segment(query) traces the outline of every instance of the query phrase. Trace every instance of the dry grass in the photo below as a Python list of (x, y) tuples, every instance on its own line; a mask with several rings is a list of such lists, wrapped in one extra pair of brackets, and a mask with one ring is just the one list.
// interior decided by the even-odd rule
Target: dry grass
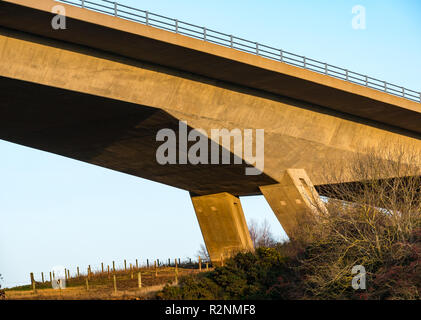
[[(94, 272), (90, 274), (88, 282), (89, 284), (89, 291), (86, 287), (86, 275), (78, 277), (73, 277), (67, 280), (66, 289), (53, 289), (50, 282), (43, 283), (39, 282), (36, 283), (37, 290), (35, 292), (28, 286), (17, 288), (5, 289), (6, 299), (11, 300), (131, 300), (135, 299), (140, 300), (154, 298), (156, 292), (160, 291), (167, 284), (176, 285), (175, 278), (175, 267), (160, 267), (156, 276), (154, 268), (141, 268), (132, 272), (129, 270), (118, 270), (114, 273), (100, 272)], [(178, 268), (178, 277), (194, 274), (200, 271), (196, 269)], [(142, 288), (138, 288), (138, 272), (141, 272), (142, 282)], [(117, 292), (114, 291), (113, 278), (113, 274), (116, 274)], [(203, 267), (202, 271), (207, 271)]]
[[(300, 274), (305, 274), (307, 295), (316, 298), (335, 299), (352, 295), (353, 290), (349, 287), (353, 276), (350, 271), (355, 264), (366, 267), (368, 280), (373, 290), (376, 282), (380, 281), (378, 276), (382, 268), (387, 270), (405, 265), (417, 244), (414, 241), (414, 235), (418, 233), (421, 227), (421, 182), (419, 162), (420, 155), (401, 148), (391, 148), (383, 151), (373, 150), (363, 155), (357, 155), (351, 159), (346, 167), (336, 170), (336, 175), (332, 180), (341, 182), (341, 174), (354, 177), (357, 182), (324, 186), (321, 190), (328, 199), (326, 204), (327, 212), (321, 212), (317, 215), (307, 215), (301, 218), (299, 230), (295, 233), (294, 242), (305, 251), (299, 268)], [(418, 298), (420, 293), (411, 289), (395, 296), (411, 299)], [(393, 278), (388, 283), (392, 286)]]

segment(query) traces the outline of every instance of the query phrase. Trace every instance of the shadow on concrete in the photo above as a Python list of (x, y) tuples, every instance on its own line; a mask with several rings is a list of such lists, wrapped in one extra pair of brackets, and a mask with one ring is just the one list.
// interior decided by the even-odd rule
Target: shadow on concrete
[[(162, 129), (170, 129), (179, 134), (179, 120), (162, 110), (86, 94), (0, 77), (0, 139), (122, 172), (187, 190), (198, 195), (210, 194), (220, 192), (229, 192), (238, 196), (260, 194), (259, 186), (277, 183), (273, 179), (264, 174), (253, 176), (245, 176), (246, 163), (233, 164), (234, 155), (230, 152), (231, 164), (174, 164), (160, 165), (156, 159), (157, 148), (164, 142), (156, 141), (157, 132)], [(207, 138), (209, 151), (214, 142)], [(219, 163), (221, 163), (222, 151), (221, 146)], [(188, 142), (188, 150), (194, 142)], [(207, 162), (210, 163), (210, 151)], [(188, 126), (188, 131), (194, 129)]]

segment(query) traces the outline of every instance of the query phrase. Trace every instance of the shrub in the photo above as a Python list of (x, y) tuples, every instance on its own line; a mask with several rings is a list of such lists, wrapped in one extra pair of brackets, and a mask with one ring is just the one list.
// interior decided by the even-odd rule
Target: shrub
[(208, 278), (205, 274), (202, 274), (197, 276), (190, 276), (182, 277), (180, 280), (179, 286), (173, 286), (167, 285), (157, 296), (158, 299), (185, 300), (208, 300), (221, 299), (222, 297), (220, 292), (220, 288)]
[[(229, 299), (420, 299), (421, 283), (421, 181), (420, 155), (397, 148), (381, 154), (374, 150), (361, 154), (357, 154), (354, 159), (347, 159), (347, 165), (337, 170), (329, 170), (325, 172), (336, 172), (337, 177), (328, 177), (327, 181), (348, 181), (351, 176), (355, 182), (333, 184), (318, 188), (326, 197), (326, 210), (320, 210), (315, 214), (306, 214), (297, 217), (299, 227), (290, 238), (290, 243), (274, 245), (270, 248), (260, 247), (253, 253), (240, 253), (228, 260), (225, 267), (220, 267), (207, 274), (200, 280), (185, 281), (179, 288), (168, 290), (164, 298), (179, 297), (201, 298), (206, 297)], [(366, 290), (354, 290), (351, 285), (353, 277), (351, 270), (355, 265), (362, 265), (366, 271)]]
[(157, 296), (162, 299), (260, 299), (267, 298), (266, 292), (283, 270), (286, 259), (282, 258), (278, 250), (273, 248), (264, 248), (262, 247), (257, 249), (255, 253), (247, 252), (243, 253), (239, 253), (232, 258), (227, 260), (225, 267), (217, 267), (214, 271), (199, 275), (182, 278), (178, 287), (172, 287), (168, 286)]

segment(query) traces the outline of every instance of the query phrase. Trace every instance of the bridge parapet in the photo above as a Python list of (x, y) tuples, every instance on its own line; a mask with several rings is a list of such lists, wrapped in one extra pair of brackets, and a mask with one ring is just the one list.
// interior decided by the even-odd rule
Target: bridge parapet
[(129, 6), (114, 1), (104, 0), (57, 0), (60, 2), (78, 6), (82, 8), (108, 14), (120, 18), (140, 23), (190, 37), (238, 50), (305, 69), (369, 88), (373, 89), (421, 103), (421, 92), (413, 90), (359, 73), (323, 62), (304, 56), (236, 36), (186, 22)]

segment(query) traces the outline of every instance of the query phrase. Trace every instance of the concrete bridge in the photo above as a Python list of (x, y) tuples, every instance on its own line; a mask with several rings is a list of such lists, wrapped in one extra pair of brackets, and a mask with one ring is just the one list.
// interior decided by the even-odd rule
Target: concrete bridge
[[(158, 28), (86, 9), (49, 0), (3, 0), (0, 4), (0, 139), (60, 155), (159, 182), (189, 191), (211, 259), (216, 263), (236, 249), (253, 249), (238, 196), (263, 194), (288, 234), (295, 228), (297, 214), (309, 209), (318, 198), (317, 188), (323, 185), (356, 181), (351, 175), (340, 181), (334, 179), (336, 169), (356, 154), (365, 154), (366, 150), (392, 144), (404, 145), (421, 151), (421, 103), (408, 99), (410, 90), (402, 88), (402, 97), (386, 92), (317, 72)], [(160, 129), (168, 128), (178, 132), (180, 119), (187, 122), (189, 130), (201, 128), (209, 135), (212, 129), (264, 129), (264, 170), (260, 175), (245, 175), (244, 169), (251, 164), (184, 164), (162, 165), (157, 162), (156, 151), (162, 143), (155, 139)], [(50, 22), (57, 15), (51, 11), (55, 5), (62, 5), (66, 12), (66, 30), (54, 30)], [(230, 144), (228, 152), (244, 160), (244, 155)], [(220, 139), (208, 143), (221, 145)], [(327, 169), (322, 163), (331, 163)]]

